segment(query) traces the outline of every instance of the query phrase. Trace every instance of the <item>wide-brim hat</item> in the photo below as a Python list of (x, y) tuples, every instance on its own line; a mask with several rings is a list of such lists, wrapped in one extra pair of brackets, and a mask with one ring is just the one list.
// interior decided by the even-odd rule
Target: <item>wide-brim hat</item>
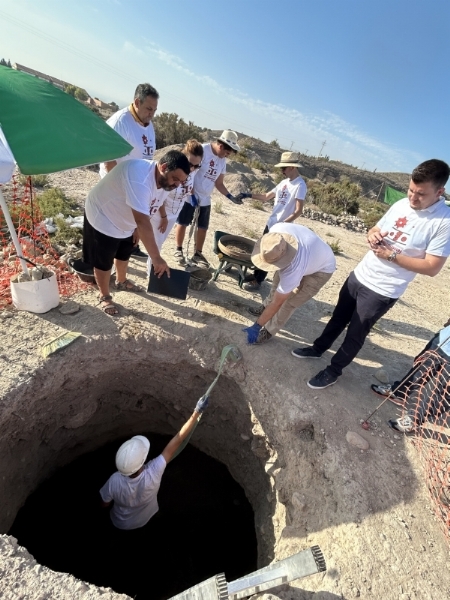
[(251, 259), (257, 268), (267, 271), (286, 268), (294, 259), (299, 246), (298, 241), (295, 237), (289, 234), (276, 232), (264, 234), (255, 244)]
[(231, 148), (237, 152), (241, 151), (240, 150), (240, 147), (237, 142), (238, 140), (237, 134), (233, 131), (229, 130), (224, 130), (220, 137), (217, 140), (226, 144), (231, 147)]
[(299, 157), (298, 153), (294, 152), (283, 152), (281, 156), (280, 163), (276, 164), (274, 168), (288, 167), (286, 166), (298, 167), (302, 167), (299, 161)]

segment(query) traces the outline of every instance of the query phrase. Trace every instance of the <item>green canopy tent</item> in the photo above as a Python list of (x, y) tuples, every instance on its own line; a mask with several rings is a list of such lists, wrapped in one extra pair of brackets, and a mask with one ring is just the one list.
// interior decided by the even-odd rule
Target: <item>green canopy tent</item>
[(385, 192), (384, 203), (385, 203), (392, 206), (395, 202), (406, 197), (406, 194), (391, 187), (387, 186)]
[[(15, 161), (24, 175), (45, 174), (116, 159), (125, 156), (132, 150), (132, 146), (95, 114), (75, 99), (49, 83), (32, 76), (0, 65), (0, 184), (9, 181)], [(13, 241), (20, 256), (20, 246), (6, 204), (0, 190), (0, 205), (5, 215)], [(25, 261), (21, 261), (22, 267), (27, 272)]]

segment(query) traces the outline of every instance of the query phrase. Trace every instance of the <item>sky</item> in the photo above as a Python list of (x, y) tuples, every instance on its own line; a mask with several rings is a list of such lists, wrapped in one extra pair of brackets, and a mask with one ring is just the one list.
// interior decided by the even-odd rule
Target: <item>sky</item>
[(185, 120), (210, 129), (231, 129), (269, 142), (276, 139), (282, 148), (314, 156), (325, 155), (366, 170), (410, 172), (420, 161), (436, 157), (450, 162), (450, 121), (448, 114), (450, 46), (449, 42), (450, 2), (446, 0), (263, 0), (191, 1), (183, 0), (127, 2), (123, 0), (0, 0), (0, 56), (85, 88), (90, 95), (125, 106), (132, 101), (137, 83), (150, 82), (160, 93), (158, 112), (175, 112)]

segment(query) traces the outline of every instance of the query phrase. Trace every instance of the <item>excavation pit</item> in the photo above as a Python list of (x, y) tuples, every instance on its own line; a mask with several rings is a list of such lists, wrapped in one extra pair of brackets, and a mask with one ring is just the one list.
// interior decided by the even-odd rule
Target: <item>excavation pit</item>
[[(138, 600), (151, 597), (157, 600), (170, 597), (220, 572), (225, 572), (228, 582), (256, 569), (256, 541), (253, 512), (242, 488), (233, 480), (225, 466), (190, 445), (166, 468), (158, 497), (161, 510), (144, 528), (132, 531), (121, 531), (114, 528), (110, 521), (107, 510), (99, 506), (98, 490), (114, 469), (114, 456), (121, 439), (77, 459), (53, 475), (32, 494), (19, 512), (9, 533), (42, 564), (56, 571), (71, 573), (79, 579), (126, 594)], [(157, 457), (171, 437), (146, 433), (151, 442), (150, 458)]]
[(9, 458), (2, 462), (2, 532), (11, 534), (42, 564), (54, 570), (71, 574), (82, 581), (140, 598), (148, 592), (149, 578), (155, 598), (167, 598), (219, 572), (225, 572), (228, 580), (236, 579), (273, 560), (274, 534), (272, 518), (276, 510), (276, 494), (264, 466), (272, 451), (263, 435), (254, 435), (256, 421), (249, 403), (234, 377), (233, 366), (228, 366), (213, 391), (209, 408), (195, 431), (190, 444), (168, 467), (163, 479), (159, 497), (160, 513), (140, 532), (122, 532), (113, 529), (106, 511), (100, 509), (98, 490), (114, 470), (114, 455), (120, 443), (132, 435), (147, 434), (151, 442), (150, 457), (156, 456), (183, 424), (216, 375), (215, 371), (189, 361), (170, 362), (158, 348), (142, 346), (130, 353), (127, 343), (119, 345), (112, 356), (108, 342), (100, 342), (75, 346), (52, 358), (51, 367), (36, 372), (31, 382), (16, 392), (0, 444), (2, 455)]

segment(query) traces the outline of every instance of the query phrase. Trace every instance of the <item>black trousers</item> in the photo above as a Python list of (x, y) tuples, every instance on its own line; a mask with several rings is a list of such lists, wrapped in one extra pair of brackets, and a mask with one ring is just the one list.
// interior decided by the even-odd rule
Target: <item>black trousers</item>
[(346, 336), (341, 346), (333, 357), (328, 369), (334, 376), (340, 376), (344, 368), (350, 364), (357, 355), (373, 325), (394, 305), (397, 299), (386, 297), (371, 290), (359, 282), (352, 271), (340, 290), (338, 302), (331, 318), (320, 337), (315, 340), (313, 346), (317, 352), (322, 353), (329, 349), (338, 336), (347, 328)]
[[(254, 271), (253, 276), (254, 274), (254, 279), (260, 284), (264, 281), (268, 273), (268, 272), (256, 268)], [(269, 232), (269, 228), (266, 224), (265, 230), (264, 228), (263, 235), (264, 235)]]

